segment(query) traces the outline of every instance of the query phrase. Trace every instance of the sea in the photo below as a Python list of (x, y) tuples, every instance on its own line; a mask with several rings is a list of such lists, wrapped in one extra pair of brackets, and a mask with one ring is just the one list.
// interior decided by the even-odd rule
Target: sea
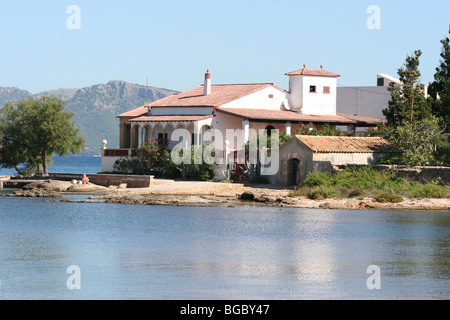
[[(49, 167), (49, 172), (56, 173), (78, 173), (95, 174), (101, 171), (101, 156), (67, 156), (65, 157), (55, 156), (52, 158), (53, 162)], [(18, 174), (15, 169), (10, 169), (0, 168), (0, 176), (14, 176)]]
[[(397, 300), (401, 299), (446, 300), (450, 298), (450, 211), (337, 210), (264, 207), (245, 202), (238, 206), (202, 207), (154, 206), (112, 204), (89, 200), (87, 195), (82, 202), (60, 202), (56, 199), (7, 197), (1, 196), (0, 204), (0, 300), (48, 300), (52, 299), (75, 300), (227, 300), (284, 300)], [(63, 159), (55, 159), (55, 172), (80, 172), (94, 173), (99, 171), (99, 158), (71, 157)]]

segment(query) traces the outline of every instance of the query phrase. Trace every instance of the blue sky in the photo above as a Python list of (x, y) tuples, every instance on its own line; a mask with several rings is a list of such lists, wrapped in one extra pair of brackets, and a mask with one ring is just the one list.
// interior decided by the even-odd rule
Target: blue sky
[[(183, 1), (171, 0), (158, 1), (140, 0), (115, 1), (111, 0), (39, 0), (0, 0), (0, 86), (17, 87), (35, 93), (45, 90), (60, 88), (78, 88), (115, 80), (121, 80), (145, 85), (147, 76), (151, 86), (184, 91), (202, 83), (206, 69), (210, 69), (213, 83), (244, 83), (273, 82), (287, 90), (288, 78), (283, 74), (303, 67), (318, 68), (322, 63), (325, 69), (341, 74), (337, 84), (343, 86), (376, 85), (376, 73), (387, 73), (395, 76), (407, 56), (417, 49), (422, 50), (421, 66), (422, 82), (426, 84), (432, 80), (441, 50), (440, 40), (448, 36), (450, 4), (449, 0), (418, 1), (382, 0), (310, 1), (272, 0)], [(381, 29), (368, 29), (367, 21), (371, 15), (366, 10), (371, 4), (380, 7)], [(69, 29), (66, 23), (71, 15), (66, 12), (71, 4), (80, 8), (80, 29)]]

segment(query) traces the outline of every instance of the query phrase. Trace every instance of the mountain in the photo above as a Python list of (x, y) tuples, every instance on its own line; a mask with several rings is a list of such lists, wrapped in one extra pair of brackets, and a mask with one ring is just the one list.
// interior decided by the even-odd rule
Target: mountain
[(33, 94), (30, 93), (30, 92), (13, 87), (0, 87), (0, 106), (3, 106), (6, 102), (11, 101), (19, 101)]
[[(66, 110), (74, 113), (73, 120), (80, 129), (81, 133), (84, 137), (86, 141), (86, 150), (83, 154), (90, 155), (98, 155), (103, 146), (102, 142), (105, 138), (108, 142), (108, 147), (113, 148), (119, 146), (119, 120), (115, 117), (120, 114), (143, 105), (147, 102), (147, 87), (122, 81), (110, 81), (106, 84), (99, 84), (79, 89), (58, 89), (41, 92), (34, 95), (27, 91), (16, 88), (0, 87), (0, 105), (3, 106), (7, 101), (16, 102), (31, 95), (37, 99), (44, 95), (50, 96), (54, 95), (59, 96), (67, 101)], [(148, 97), (150, 102), (163, 98), (177, 92), (172, 90), (152, 87), (148, 87)]]

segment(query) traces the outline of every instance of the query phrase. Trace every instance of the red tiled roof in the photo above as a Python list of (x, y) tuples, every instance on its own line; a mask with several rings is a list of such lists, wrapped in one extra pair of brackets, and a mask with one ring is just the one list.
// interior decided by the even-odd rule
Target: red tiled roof
[(130, 120), (130, 122), (185, 122), (198, 121), (208, 119), (214, 117), (213, 115), (163, 115), (159, 116), (143, 116), (136, 118)]
[(239, 84), (217, 85), (212, 85), (210, 95), (204, 95), (204, 86), (202, 85), (182, 93), (172, 95), (161, 99), (151, 103), (151, 107), (217, 107), (265, 88), (272, 86), (277, 87), (270, 83), (262, 83), (258, 84)]
[(300, 114), (295, 112), (278, 110), (254, 109), (226, 108), (217, 108), (216, 111), (225, 113), (231, 115), (250, 120), (273, 121), (309, 122), (318, 123), (352, 124), (356, 124), (356, 121), (342, 116), (334, 115), (318, 115)]
[(331, 136), (319, 136), (298, 135), (294, 136), (298, 139), (314, 152), (345, 153), (362, 153), (385, 152), (392, 152), (394, 151), (391, 144), (386, 140), (380, 137), (353, 137)]
[(304, 68), (298, 70), (286, 73), (285, 75), (290, 76), (298, 75), (311, 76), (333, 77), (340, 77), (340, 75), (323, 69), (316, 69)]
[(142, 106), (124, 113), (117, 116), (118, 117), (137, 117), (142, 115), (148, 113), (148, 107), (146, 106)]

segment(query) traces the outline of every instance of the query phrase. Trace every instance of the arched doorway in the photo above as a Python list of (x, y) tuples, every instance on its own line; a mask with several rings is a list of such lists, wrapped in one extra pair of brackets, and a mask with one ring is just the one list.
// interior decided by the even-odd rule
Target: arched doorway
[(140, 136), (139, 138), (140, 129), (139, 125), (133, 125), (131, 131), (131, 148), (138, 148), (139, 146), (139, 142)]
[(301, 162), (298, 158), (294, 158), (287, 161), (287, 178), (286, 180), (287, 186), (296, 186), (300, 184), (301, 182), (301, 172), (300, 168)]
[(265, 129), (265, 135), (266, 133), (267, 137), (271, 137), (272, 131), (272, 130), (276, 130), (275, 127), (274, 127), (271, 125), (267, 126)]

